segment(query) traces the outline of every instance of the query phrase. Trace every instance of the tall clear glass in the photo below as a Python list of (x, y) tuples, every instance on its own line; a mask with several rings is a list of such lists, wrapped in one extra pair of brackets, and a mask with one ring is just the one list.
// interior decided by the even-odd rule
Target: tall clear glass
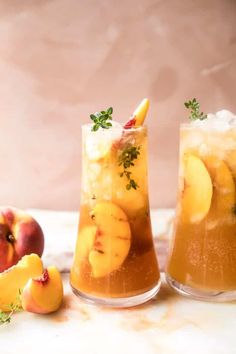
[(236, 198), (235, 180), (236, 176), (236, 125), (224, 128), (220, 125), (211, 128), (200, 124), (182, 124), (180, 130), (180, 156), (178, 197), (174, 233), (170, 249), (166, 275), (168, 283), (181, 294), (204, 300), (226, 301), (236, 299), (236, 210), (235, 206)]
[[(110, 129), (100, 129), (95, 132), (91, 131), (91, 125), (83, 125), (82, 130), (83, 143), (82, 186), (81, 195), (80, 218), (77, 241), (73, 264), (71, 271), (71, 285), (75, 293), (90, 302), (111, 306), (120, 307), (134, 306), (147, 301), (156, 294), (160, 286), (160, 275), (153, 243), (150, 218), (147, 173), (147, 127), (142, 127), (129, 130), (114, 126)], [(132, 164), (126, 163), (131, 160)]]

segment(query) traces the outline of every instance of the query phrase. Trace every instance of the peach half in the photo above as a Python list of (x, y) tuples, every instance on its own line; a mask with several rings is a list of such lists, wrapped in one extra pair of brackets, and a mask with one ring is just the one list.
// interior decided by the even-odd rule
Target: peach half
[(57, 311), (60, 307), (62, 302), (63, 296), (63, 285), (60, 273), (55, 266), (51, 266), (46, 269), (40, 277), (34, 278), (30, 278), (23, 290), (22, 295), (22, 305), (23, 309), (29, 312), (41, 314), (46, 314)]

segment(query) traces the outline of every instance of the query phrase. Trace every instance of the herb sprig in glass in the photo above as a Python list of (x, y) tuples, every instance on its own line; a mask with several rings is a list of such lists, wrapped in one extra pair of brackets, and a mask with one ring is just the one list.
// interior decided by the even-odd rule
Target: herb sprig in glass
[(200, 105), (196, 99), (197, 98), (193, 98), (193, 99), (186, 102), (184, 104), (186, 108), (191, 110), (190, 113), (189, 119), (194, 121), (195, 120), (200, 119), (198, 120), (203, 120), (207, 118), (207, 115), (200, 111)]
[(130, 167), (134, 166), (134, 162), (133, 161), (137, 159), (140, 154), (140, 150), (141, 146), (136, 147), (134, 146), (127, 146), (121, 153), (118, 158), (118, 164), (119, 166), (123, 166), (123, 170), (120, 174), (120, 178), (121, 177), (125, 176), (127, 178), (128, 182), (125, 189), (129, 190), (132, 188), (136, 190), (136, 189), (140, 187), (138, 185), (132, 177), (132, 172), (128, 169), (130, 169)]
[(106, 111), (101, 111), (90, 115), (90, 117), (94, 123), (91, 130), (93, 131), (97, 131), (99, 128), (108, 129), (113, 126), (112, 125), (110, 121), (112, 120), (113, 107), (109, 107)]

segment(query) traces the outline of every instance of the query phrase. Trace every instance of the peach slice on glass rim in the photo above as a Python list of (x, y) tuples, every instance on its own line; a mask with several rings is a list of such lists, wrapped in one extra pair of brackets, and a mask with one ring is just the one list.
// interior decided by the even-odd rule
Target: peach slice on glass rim
[(143, 125), (144, 122), (148, 111), (149, 110), (150, 102), (148, 98), (144, 98), (135, 110), (133, 114), (124, 126), (125, 129), (136, 128), (142, 125)]
[(25, 311), (41, 314), (46, 314), (57, 311), (61, 305), (63, 297), (63, 285), (60, 273), (55, 266), (51, 266), (44, 270), (43, 274), (39, 277), (35, 278), (31, 278), (27, 283), (23, 290), (22, 295), (22, 306)]

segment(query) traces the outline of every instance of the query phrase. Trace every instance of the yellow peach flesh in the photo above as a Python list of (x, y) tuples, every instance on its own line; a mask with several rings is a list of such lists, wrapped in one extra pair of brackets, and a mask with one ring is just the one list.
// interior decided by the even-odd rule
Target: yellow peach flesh
[(9, 305), (18, 302), (18, 298), (19, 292), (26, 284), (28, 280), (32, 277), (36, 277), (41, 275), (43, 270), (42, 262), (39, 256), (35, 254), (30, 254), (32, 255), (25, 256), (14, 266), (5, 271), (0, 274), (0, 309), (3, 311), (10, 311)]
[(97, 230), (97, 227), (95, 226), (86, 226), (82, 228), (79, 233), (76, 248), (76, 254), (78, 258), (78, 261), (81, 262), (87, 257), (92, 248), (94, 243)]
[(150, 103), (149, 99), (145, 98), (145, 100), (144, 98), (136, 109), (133, 114), (133, 116), (135, 119), (135, 127), (137, 127), (143, 125), (145, 119), (150, 105)]
[(93, 211), (93, 220), (98, 229), (93, 247), (89, 254), (89, 261), (92, 268), (93, 277), (102, 277), (120, 268), (120, 267), (126, 258), (129, 252), (131, 241), (131, 232), (129, 223), (126, 215), (122, 209), (117, 205), (112, 202), (104, 201), (96, 205)]
[(222, 160), (214, 156), (209, 156), (204, 158), (204, 162), (207, 168), (212, 180), (213, 188), (213, 193), (211, 207), (209, 217), (209, 224), (213, 226), (217, 224), (218, 220), (226, 220), (227, 218), (232, 216), (232, 211), (235, 204), (235, 185), (233, 177), (231, 172), (226, 163)]
[(198, 223), (205, 218), (209, 211), (211, 205), (212, 193), (212, 183), (211, 178), (207, 169), (201, 159), (194, 155), (184, 155), (184, 189), (182, 193), (181, 200), (181, 217), (184, 222)]
[(35, 313), (42, 313), (40, 314), (50, 313), (58, 310), (61, 305), (63, 297), (63, 286), (61, 276), (59, 271), (53, 266), (49, 266), (46, 271), (47, 276), (46, 279), (41, 278), (35, 279), (30, 279), (23, 290), (22, 297), (22, 306), (24, 310)]

